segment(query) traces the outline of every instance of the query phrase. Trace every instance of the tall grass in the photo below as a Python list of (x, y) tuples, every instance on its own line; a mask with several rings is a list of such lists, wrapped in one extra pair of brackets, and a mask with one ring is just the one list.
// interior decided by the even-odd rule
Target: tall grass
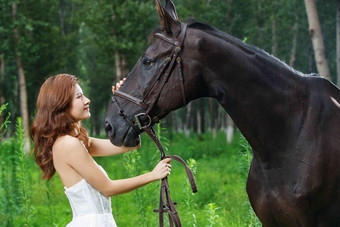
[[(0, 168), (1, 170), (0, 195), (1, 199), (0, 220), (0, 226), (31, 226), (32, 209), (30, 195), (28, 188), (29, 188), (29, 176), (27, 170), (27, 162), (28, 160), (24, 151), (23, 131), (21, 118), (17, 118), (16, 129), (16, 133), (14, 138), (4, 140), (2, 137), (7, 129), (9, 122), (7, 117), (4, 123), (1, 124), (0, 129), (4, 130), (1, 134), (0, 152), (1, 164)], [(0, 114), (6, 109), (6, 105), (0, 107)]]
[(14, 152), (14, 162), (16, 170), (15, 179), (13, 182), (13, 184), (18, 191), (17, 196), (17, 205), (16, 203), (17, 212), (23, 216), (23, 220), (19, 221), (26, 226), (30, 225), (31, 219), (30, 221), (31, 213), (31, 203), (28, 189), (29, 185), (28, 186), (29, 182), (27, 170), (27, 160), (26, 155), (24, 151), (24, 132), (22, 126), (22, 119), (18, 117), (16, 127), (16, 142), (18, 147)]

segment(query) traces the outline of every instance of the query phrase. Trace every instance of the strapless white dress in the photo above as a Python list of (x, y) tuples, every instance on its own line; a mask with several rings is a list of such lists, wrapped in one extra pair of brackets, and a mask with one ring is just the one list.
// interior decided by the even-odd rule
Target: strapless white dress
[[(70, 203), (72, 209), (73, 217), (72, 221), (66, 227), (115, 227), (117, 226), (113, 217), (112, 213), (111, 202), (110, 197), (106, 197), (96, 189), (89, 184), (84, 178), (82, 180), (69, 188), (65, 187), (65, 193)], [(98, 165), (102, 170), (106, 175), (106, 173), (102, 167)]]

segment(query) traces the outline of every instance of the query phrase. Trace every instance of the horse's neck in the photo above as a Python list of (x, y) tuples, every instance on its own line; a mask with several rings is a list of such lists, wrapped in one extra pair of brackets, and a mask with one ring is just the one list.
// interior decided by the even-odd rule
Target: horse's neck
[[(226, 58), (228, 62), (216, 64), (212, 63), (214, 73), (212, 76), (209, 90), (213, 91), (210, 95), (216, 98), (219, 102), (226, 110), (254, 149), (264, 158), (271, 158), (273, 153), (283, 151), (287, 143), (283, 141), (291, 134), (294, 134), (294, 130), (300, 126), (303, 108), (299, 107), (296, 99), (303, 98), (304, 94), (298, 92), (304, 90), (304, 85), (300, 83), (301, 77), (278, 61), (273, 59), (272, 62), (269, 56), (245, 53), (240, 50), (240, 53), (232, 53), (232, 60), (228, 52)], [(211, 57), (214, 62), (215, 57)], [(222, 53), (219, 53), (221, 59)], [(220, 48), (222, 52), (224, 48)]]

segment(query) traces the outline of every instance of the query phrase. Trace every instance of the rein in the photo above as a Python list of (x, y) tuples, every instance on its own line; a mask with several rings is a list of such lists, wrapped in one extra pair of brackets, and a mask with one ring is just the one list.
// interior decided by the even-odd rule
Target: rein
[[(195, 182), (192, 172), (183, 159), (175, 155), (166, 156), (163, 148), (157, 136), (152, 127), (153, 124), (159, 122), (159, 118), (156, 116), (151, 119), (150, 113), (157, 101), (174, 68), (177, 67), (179, 78), (181, 82), (182, 90), (183, 105), (187, 104), (184, 85), (184, 80), (182, 72), (180, 53), (182, 48), (186, 33), (187, 25), (182, 23), (182, 29), (176, 40), (170, 39), (162, 34), (157, 32), (154, 36), (172, 44), (175, 46), (170, 56), (166, 58), (164, 64), (162, 65), (156, 78), (148, 89), (143, 97), (139, 99), (119, 90), (115, 91), (112, 97), (112, 101), (119, 110), (119, 115), (123, 117), (127, 122), (132, 127), (138, 132), (140, 133), (144, 130), (156, 144), (161, 154), (161, 160), (168, 157), (177, 161), (183, 164), (186, 170), (189, 181), (193, 192), (197, 192), (197, 188)], [(176, 203), (171, 200), (167, 176), (161, 180), (161, 183), (159, 209), (153, 211), (159, 213), (159, 225), (163, 227), (164, 222), (163, 217), (164, 212), (168, 213), (170, 227), (171, 227), (175, 224), (176, 227), (180, 227), (182, 226), (177, 212), (175, 207)], [(133, 103), (141, 107), (146, 112), (135, 115), (135, 122), (131, 120), (120, 106), (115, 96), (117, 96)], [(151, 93), (156, 93), (155, 98), (151, 101), (149, 105), (145, 102)], [(158, 87), (155, 86), (159, 83)]]

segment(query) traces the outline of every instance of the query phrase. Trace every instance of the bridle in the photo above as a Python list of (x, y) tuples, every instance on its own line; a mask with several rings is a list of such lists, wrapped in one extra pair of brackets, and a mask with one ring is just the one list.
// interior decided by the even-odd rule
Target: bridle
[[(170, 56), (166, 58), (164, 63), (161, 67), (155, 79), (146, 91), (144, 96), (140, 99), (132, 96), (119, 90), (115, 91), (112, 97), (112, 101), (119, 111), (119, 115), (124, 118), (126, 122), (138, 132), (141, 133), (143, 129), (152, 139), (155, 142), (161, 153), (161, 159), (169, 157), (184, 164), (193, 193), (197, 192), (197, 188), (195, 182), (192, 172), (183, 159), (175, 155), (166, 156), (163, 148), (152, 127), (153, 124), (159, 122), (158, 116), (151, 117), (150, 113), (155, 105), (164, 87), (175, 68), (177, 67), (180, 81), (181, 81), (183, 105), (187, 103), (185, 91), (184, 80), (182, 72), (181, 59), (179, 55), (181, 52), (187, 29), (187, 24), (181, 23), (181, 30), (176, 40), (167, 37), (161, 33), (157, 33), (153, 36), (175, 45)], [(153, 211), (155, 212), (159, 212), (159, 223), (161, 227), (163, 226), (163, 213), (167, 212), (169, 216), (169, 222), (171, 227), (175, 224), (176, 227), (180, 227), (181, 223), (177, 212), (175, 208), (175, 203), (171, 200), (167, 177), (162, 179), (161, 185), (159, 209)], [(116, 99), (117, 96), (133, 103), (142, 108), (145, 112), (135, 115), (135, 121), (133, 122), (124, 111)], [(151, 93), (155, 93), (154, 98), (148, 106), (147, 100)], [(157, 83), (160, 86), (156, 87)]]
[[(147, 89), (144, 95), (141, 99), (134, 97), (126, 93), (119, 90), (115, 91), (112, 97), (112, 102), (115, 104), (119, 111), (119, 115), (123, 117), (127, 121), (129, 125), (133, 127), (137, 132), (141, 132), (144, 127), (148, 127), (154, 124), (159, 122), (158, 116), (151, 117), (150, 113), (155, 105), (164, 87), (175, 68), (177, 67), (178, 71), (179, 79), (181, 83), (181, 87), (183, 103), (183, 107), (187, 103), (186, 98), (184, 82), (182, 71), (181, 58), (179, 55), (181, 52), (187, 29), (187, 25), (181, 22), (181, 30), (176, 40), (171, 39), (167, 37), (161, 33), (157, 33), (153, 36), (163, 40), (174, 45), (173, 49), (170, 56), (166, 58), (163, 64), (160, 68), (157, 75), (151, 84)], [(116, 96), (124, 99), (133, 103), (138, 106), (142, 108), (145, 112), (135, 115), (135, 121), (130, 120), (118, 103)], [(151, 93), (155, 93), (153, 100), (149, 101), (150, 104), (146, 104)], [(155, 85), (159, 84), (159, 86)]]

